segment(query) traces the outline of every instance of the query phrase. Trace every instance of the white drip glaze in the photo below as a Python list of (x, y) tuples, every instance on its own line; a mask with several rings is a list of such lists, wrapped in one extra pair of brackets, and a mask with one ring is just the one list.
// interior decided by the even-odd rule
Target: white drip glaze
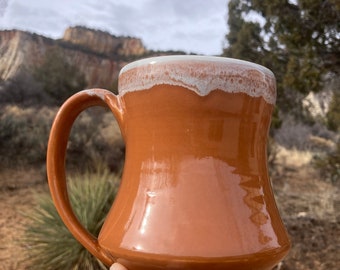
[(276, 99), (276, 87), (275, 78), (272, 72), (268, 69), (264, 67), (250, 62), (228, 58), (219, 57), (197, 56), (163, 56), (139, 60), (127, 65), (121, 70), (119, 77), (119, 91), (120, 95), (130, 92), (149, 89), (156, 85), (168, 84), (187, 88), (202, 96), (209, 94), (212, 91), (217, 89), (231, 93), (245, 93), (254, 97), (263, 97), (269, 104), (274, 104)]

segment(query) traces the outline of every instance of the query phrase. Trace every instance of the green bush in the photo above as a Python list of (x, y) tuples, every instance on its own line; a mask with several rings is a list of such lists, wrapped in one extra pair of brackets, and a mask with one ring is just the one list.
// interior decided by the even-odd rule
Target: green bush
[[(25, 230), (24, 244), (28, 247), (28, 259), (33, 269), (58, 270), (69, 270), (86, 269), (90, 270), (105, 269), (107, 268), (93, 256), (81, 245), (76, 241), (61, 220), (56, 210), (49, 194), (39, 194), (37, 197), (37, 205), (32, 212), (26, 214), (29, 221)], [(76, 215), (84, 226), (94, 235), (98, 235), (100, 229), (115, 197), (118, 185), (118, 180), (117, 176), (110, 173), (108, 169), (99, 169), (94, 173), (87, 173), (83, 175), (78, 175), (69, 179), (68, 184), (70, 201)]]
[(325, 180), (329, 180), (335, 183), (339, 181), (340, 179), (340, 138), (337, 142), (337, 146), (334, 150), (327, 153), (316, 155), (313, 162), (315, 167), (320, 170), (321, 175)]
[(15, 167), (23, 165), (27, 165), (40, 164), (45, 161), (46, 150), (49, 131), (52, 122), (54, 111), (51, 110), (45, 107), (38, 109), (28, 108), (30, 109), (23, 109), (16, 106), (7, 106), (0, 111), (0, 167)]
[[(16, 106), (7, 106), (0, 109), (0, 168), (15, 168), (19, 166), (40, 166), (45, 164), (48, 139), (53, 120), (57, 112), (57, 108), (50, 108), (46, 107), (36, 108), (23, 108)], [(113, 146), (117, 141), (108, 142), (103, 136), (101, 130), (112, 123), (114, 118), (111, 114), (110, 121), (104, 121), (103, 111), (95, 112), (88, 110), (79, 115), (72, 128), (67, 148), (67, 167), (71, 170), (75, 169), (84, 171), (88, 169), (95, 169), (93, 166), (98, 159), (108, 164), (113, 159), (117, 165), (122, 163), (115, 160), (124, 158), (121, 153), (112, 151), (122, 147)], [(115, 129), (104, 130), (108, 133), (114, 133)], [(116, 171), (120, 171), (118, 167)]]
[(92, 116), (89, 110), (80, 114), (73, 125), (70, 135), (67, 147), (67, 164), (68, 168), (72, 170), (74, 169), (78, 170), (84, 168), (92, 168), (98, 159), (99, 160), (105, 162), (106, 151), (110, 150), (110, 148), (100, 132), (102, 124), (100, 117)]
[(42, 89), (42, 85), (34, 79), (33, 75), (31, 71), (23, 68), (13, 77), (0, 84), (0, 106), (3, 106), (13, 104), (24, 106), (26, 107), (31, 106), (40, 106), (47, 105), (51, 103), (51, 99)]

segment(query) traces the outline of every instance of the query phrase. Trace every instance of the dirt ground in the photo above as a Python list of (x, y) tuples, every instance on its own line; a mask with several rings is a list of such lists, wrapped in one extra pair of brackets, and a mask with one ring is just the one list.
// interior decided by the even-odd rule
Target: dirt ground
[[(340, 222), (339, 209), (340, 204), (339, 191), (339, 183), (332, 183), (322, 180), (317, 173), (307, 164), (291, 160), (290, 164), (279, 164), (276, 173), (272, 176), (274, 189), (278, 206), (291, 238), (292, 244), (292, 249), (287, 258), (277, 266), (275, 270), (303, 270), (308, 269), (333, 270), (340, 269)], [(25, 260), (24, 253), (28, 249), (20, 242), (25, 224), (25, 219), (22, 213), (27, 213), (35, 204), (34, 193), (47, 192), (46, 182), (42, 172), (31, 170), (4, 171), (0, 175), (0, 270), (25, 269), (31, 269)]]

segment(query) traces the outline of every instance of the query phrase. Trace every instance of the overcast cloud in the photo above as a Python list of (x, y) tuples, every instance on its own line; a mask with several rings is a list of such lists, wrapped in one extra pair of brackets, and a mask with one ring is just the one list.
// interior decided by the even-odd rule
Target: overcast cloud
[(221, 54), (225, 35), (227, 31), (226, 21), (227, 7), (227, 0), (135, 0), (131, 1), (125, 0), (60, 0), (56, 1), (36, 0), (0, 0), (0, 29), (22, 29), (55, 38), (62, 37), (64, 30), (69, 26), (79, 25), (110, 32), (111, 34), (137, 37), (141, 38), (148, 49), (159, 50), (180, 50), (202, 54), (213, 55)]

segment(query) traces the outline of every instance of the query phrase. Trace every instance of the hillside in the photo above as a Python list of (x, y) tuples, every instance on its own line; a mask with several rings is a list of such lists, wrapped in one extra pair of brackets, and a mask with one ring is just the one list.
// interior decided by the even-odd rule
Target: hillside
[(89, 29), (82, 27), (71, 27), (66, 29), (63, 38), (58, 40), (54, 40), (43, 36), (17, 30), (10, 30), (0, 31), (0, 80), (8, 80), (15, 77), (21, 70), (32, 70), (40, 65), (43, 61), (45, 55), (50, 49), (55, 48), (59, 49), (67, 62), (77, 67), (80, 72), (84, 74), (89, 87), (95, 86), (100, 87), (111, 85), (117, 77), (119, 71), (129, 60), (143, 56), (148, 52), (140, 39), (128, 37), (117, 37), (105, 32)]

